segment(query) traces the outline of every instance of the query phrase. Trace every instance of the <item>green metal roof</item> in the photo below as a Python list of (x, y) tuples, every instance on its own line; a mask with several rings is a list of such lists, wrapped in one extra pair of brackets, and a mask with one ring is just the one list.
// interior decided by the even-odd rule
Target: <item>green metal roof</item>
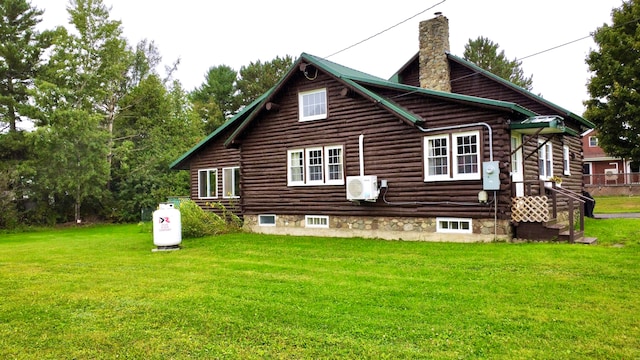
[[(239, 135), (244, 131), (263, 108), (263, 104), (270, 100), (284, 85), (299, 67), (301, 63), (306, 62), (341, 81), (347, 86), (411, 124), (422, 124), (424, 119), (389, 99), (381, 95), (372, 88), (383, 88), (412, 93), (485, 107), (499, 109), (518, 114), (523, 117), (531, 118), (539, 115), (515, 103), (428, 89), (401, 84), (396, 81), (397, 75), (390, 80), (383, 79), (303, 52), (298, 59), (276, 85), (237, 114), (184, 154), (169, 166), (173, 169), (186, 169), (186, 161), (203, 146), (219, 136), (226, 129), (235, 125), (235, 129), (225, 141), (225, 146), (231, 146)], [(452, 55), (448, 54), (450, 58), (467, 66), (519, 91), (524, 92), (542, 102), (563, 111), (587, 127), (594, 127), (591, 123), (581, 117), (567, 111), (511, 83), (488, 72), (467, 61)]]
[(170, 165), (170, 169), (181, 170), (186, 170), (189, 168), (185, 166), (185, 161), (189, 158), (201, 147), (218, 137), (218, 135), (226, 129), (242, 120), (255, 109), (269, 93), (267, 92), (254, 101), (220, 126), (210, 134), (172, 163)]
[(595, 124), (582, 117), (551, 102), (523, 88), (484, 69), (469, 61), (449, 53), (446, 54), (448, 58), (460, 64), (468, 67), (509, 87), (528, 96), (533, 98), (537, 101), (541, 102), (560, 111), (561, 115), (569, 117), (575, 120), (579, 123), (588, 128), (594, 128)]
[[(328, 74), (340, 80), (367, 98), (378, 103), (404, 120), (413, 124), (418, 124), (424, 122), (422, 118), (394, 102), (380, 95), (374, 91), (366, 87), (366, 85), (422, 94), (434, 97), (502, 109), (517, 113), (527, 117), (535, 116), (536, 114), (514, 103), (433, 90), (400, 84), (359, 71), (303, 52), (296, 62), (263, 101), (269, 101), (270, 96), (278, 91), (302, 62), (308, 62)], [(260, 111), (262, 107), (257, 107), (252, 113), (247, 116), (225, 142), (225, 146), (230, 146)]]
[(572, 135), (578, 136), (578, 133), (571, 129), (566, 127), (562, 117), (553, 115), (554, 116), (537, 116), (526, 119), (520, 122), (512, 122), (509, 127), (513, 130), (516, 130), (521, 133), (528, 134), (547, 134), (568, 133)]

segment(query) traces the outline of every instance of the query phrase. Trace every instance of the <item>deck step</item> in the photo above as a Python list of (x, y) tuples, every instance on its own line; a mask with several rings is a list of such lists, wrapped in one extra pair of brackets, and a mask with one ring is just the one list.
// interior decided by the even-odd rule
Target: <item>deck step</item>
[(580, 237), (573, 242), (579, 244), (592, 245), (596, 245), (597, 243), (597, 238), (593, 237)]

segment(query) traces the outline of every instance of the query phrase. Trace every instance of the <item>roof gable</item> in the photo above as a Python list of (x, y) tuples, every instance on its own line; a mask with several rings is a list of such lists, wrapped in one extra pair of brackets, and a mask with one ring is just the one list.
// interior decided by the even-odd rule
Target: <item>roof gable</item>
[(194, 155), (203, 147), (219, 137), (227, 130), (236, 126), (258, 106), (267, 95), (269, 91), (245, 107), (234, 116), (225, 122), (210, 134), (186, 152), (179, 158), (170, 164), (170, 169), (181, 170), (188, 170), (188, 160)]
[[(488, 71), (467, 60), (447, 52), (447, 57), (448, 61), (453, 62), (467, 68), (476, 73), (502, 85), (533, 100), (557, 111), (559, 115), (570, 118), (586, 128), (593, 128), (595, 125), (582, 117), (551, 102), (515, 84)], [(389, 81), (399, 83), (403, 81), (402, 76), (418, 67), (419, 53), (416, 53), (412, 58), (399, 69), (396, 73), (392, 75)]]
[[(363, 97), (377, 104), (408, 124), (421, 126), (425, 120), (419, 116), (379, 93), (376, 89), (389, 89), (454, 102), (463, 103), (467, 105), (494, 109), (516, 114), (520, 117), (531, 117), (537, 114), (515, 103), (447, 92), (428, 89), (402, 84), (396, 81), (386, 80), (309, 54), (303, 53), (276, 85), (260, 97), (247, 106), (184, 154), (169, 166), (173, 169), (188, 169), (189, 159), (202, 148), (224, 134), (228, 134), (227, 130), (233, 130), (224, 143), (225, 147), (230, 147), (238, 143), (239, 138), (252, 122), (264, 109), (266, 104), (272, 100), (286, 85), (289, 80), (294, 76), (296, 71), (301, 71), (310, 65), (332, 77)], [(404, 66), (410, 66), (411, 62)]]
[[(422, 124), (424, 119), (372, 90), (377, 87), (392, 89), (434, 97), (449, 101), (461, 102), (476, 106), (489, 107), (520, 114), (526, 117), (535, 116), (536, 114), (514, 103), (440, 91), (406, 85), (376, 77), (310, 54), (303, 53), (289, 71), (263, 100), (263, 104), (270, 101), (283, 87), (298, 69), (304, 71), (309, 64), (326, 73), (349, 88), (393, 113), (405, 122), (412, 124)], [(226, 146), (232, 146), (237, 140), (241, 134), (261, 111), (263, 107), (258, 105), (253, 111), (237, 128), (225, 143)]]

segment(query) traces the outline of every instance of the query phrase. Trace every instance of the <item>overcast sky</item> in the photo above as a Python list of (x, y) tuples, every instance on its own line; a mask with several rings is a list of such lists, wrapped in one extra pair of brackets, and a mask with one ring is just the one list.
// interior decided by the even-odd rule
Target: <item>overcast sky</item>
[[(143, 0), (103, 0), (105, 5), (110, 6), (112, 19), (121, 20), (125, 36), (133, 45), (142, 39), (154, 40), (166, 64), (181, 59), (180, 68), (175, 74), (186, 90), (191, 90), (202, 83), (209, 66), (227, 65), (237, 70), (253, 61), (268, 61), (278, 56), (292, 55), (295, 59), (303, 52), (322, 57), (326, 57), (372, 36), (397, 24), (401, 24), (361, 44), (332, 56), (328, 60), (383, 78), (389, 78), (418, 51), (418, 23), (433, 17), (435, 12), (441, 12), (449, 19), (451, 52), (461, 57), (468, 40), (483, 36), (498, 44), (509, 59), (522, 58), (522, 68), (526, 76), (533, 75), (533, 92), (581, 116), (584, 110), (582, 102), (588, 98), (585, 84), (590, 75), (584, 59), (595, 46), (590, 38), (533, 56), (529, 56), (588, 35), (605, 23), (611, 24), (611, 9), (621, 6), (622, 0), (407, 0), (400, 1), (354, 0), (297, 1), (293, 0), (234, 0), (222, 1), (190, 0), (171, 1)], [(68, 23), (67, 0), (30, 0), (33, 5), (45, 11), (42, 26), (48, 28)]]

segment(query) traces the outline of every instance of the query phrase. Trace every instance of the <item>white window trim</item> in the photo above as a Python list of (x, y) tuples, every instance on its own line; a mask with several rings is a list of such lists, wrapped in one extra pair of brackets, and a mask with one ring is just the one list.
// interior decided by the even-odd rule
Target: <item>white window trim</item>
[[(424, 182), (441, 181), (474, 180), (481, 180), (482, 154), (482, 141), (481, 132), (477, 130), (473, 131), (452, 133), (424, 136), (424, 148), (423, 152), (424, 162)], [(475, 135), (477, 140), (477, 151), (476, 155), (477, 167), (477, 171), (473, 173), (458, 173), (457, 137), (470, 136)], [(446, 147), (447, 155), (447, 174), (429, 175), (429, 141), (435, 139), (446, 139), (447, 143)]]
[[(545, 169), (544, 173), (540, 172), (539, 168), (539, 179), (543, 180), (547, 180), (554, 176), (553, 171), (554, 166), (553, 159), (553, 145), (550, 141), (546, 142), (545, 140), (539, 139), (538, 142), (539, 147), (540, 147), (538, 156), (539, 156), (538, 161), (543, 160), (543, 169)], [(548, 161), (550, 165), (549, 168), (549, 174), (546, 173), (546, 166)]]
[[(328, 111), (328, 107), (327, 88), (322, 88), (320, 89), (316, 89), (309, 91), (301, 92), (298, 94), (299, 112), (299, 122), (318, 120), (327, 118)], [(304, 116), (304, 96), (314, 94), (316, 93), (324, 93), (325, 100), (324, 107), (324, 113), (315, 115), (308, 116)]]
[[(219, 180), (218, 173), (218, 168), (211, 168), (207, 169), (198, 169), (198, 199), (209, 199), (218, 198), (218, 184)], [(215, 191), (213, 196), (201, 196), (201, 173), (206, 171), (207, 175), (207, 179), (206, 183), (207, 189), (206, 193), (208, 194), (211, 193), (211, 189), (209, 188), (210, 182), (210, 177), (212, 172), (216, 174)]]
[[(589, 136), (589, 142), (588, 146), (591, 147), (598, 147), (598, 138), (595, 136)], [(593, 143), (592, 141), (593, 139)]]
[[(438, 181), (451, 180), (450, 172), (451, 168), (450, 161), (450, 139), (448, 134), (443, 134), (441, 135), (437, 135), (425, 136), (424, 141), (424, 165), (425, 181)], [(447, 153), (446, 157), (447, 161), (447, 174), (429, 175), (429, 161), (430, 157), (428, 156), (429, 148), (429, 140), (444, 139), (448, 142), (446, 148)]]
[[(326, 160), (325, 162), (324, 152), (322, 147), (313, 147), (309, 148), (305, 148), (305, 164), (306, 180), (307, 178), (306, 185), (323, 185), (325, 182), (325, 166)], [(319, 152), (321, 157), (319, 161), (323, 162), (319, 165), (315, 164), (312, 166), (320, 166), (321, 175), (321, 180), (311, 180), (311, 173), (310, 169), (312, 165), (311, 160), (310, 152)]]
[[(337, 145), (339, 146), (326, 146), (324, 149), (324, 164), (325, 168), (324, 172), (325, 184), (330, 185), (344, 185), (344, 163), (343, 146)], [(340, 163), (339, 161), (340, 169), (340, 179), (330, 179), (330, 165), (339, 165), (329, 162), (330, 157), (329, 154), (331, 150), (335, 150), (339, 148), (340, 154)]]
[[(268, 226), (275, 227), (277, 222), (277, 216), (274, 214), (259, 214), (258, 217), (258, 225), (261, 226)], [(273, 219), (273, 223), (269, 222), (264, 224), (262, 220), (266, 217), (272, 217)]]
[(563, 174), (566, 175), (571, 175), (570, 166), (571, 168), (570, 155), (570, 149), (568, 145), (563, 145)]
[[(287, 165), (288, 163), (287, 172), (287, 182), (288, 186), (298, 186), (305, 185), (305, 170), (306, 166), (305, 161), (305, 149), (293, 149), (287, 151)], [(302, 180), (298, 181), (292, 180), (293, 173), (291, 171), (293, 165), (292, 162), (292, 154), (297, 153), (301, 154), (302, 166)], [(295, 164), (297, 168), (300, 164)]]
[[(239, 170), (239, 167), (225, 167), (227, 168), (222, 168), (222, 183), (223, 193), (222, 198), (240, 198), (239, 194), (235, 194), (235, 178), (236, 174), (235, 170)], [(232, 191), (229, 191), (229, 189), (226, 189), (226, 183), (225, 179), (227, 171), (231, 171), (231, 177)], [(227, 194), (231, 193), (231, 195)]]
[[(450, 144), (450, 155), (453, 159), (450, 171), (455, 181), (456, 180), (477, 180), (481, 178), (481, 147), (480, 145), (482, 140), (479, 131), (471, 131), (467, 132), (456, 133), (452, 134)], [(475, 173), (458, 173), (458, 163), (457, 142), (457, 137), (476, 136), (476, 153), (475, 155), (477, 168)]]
[[(436, 232), (441, 233), (445, 233), (468, 234), (473, 234), (473, 224), (471, 218), (453, 218), (441, 217), (443, 218), (438, 217), (436, 220), (437, 227)], [(462, 229), (459, 225), (458, 229), (444, 228), (441, 225), (442, 222), (446, 222), (450, 224), (455, 222), (459, 224), (464, 223), (469, 223), (469, 229)]]
[(308, 228), (329, 228), (329, 216), (321, 215), (305, 215), (305, 227)]
[[(329, 145), (327, 146), (316, 146), (305, 148), (292, 149), (287, 151), (287, 186), (308, 186), (331, 185), (344, 185), (345, 181), (344, 172), (344, 145)], [(328, 180), (329, 168), (329, 149), (340, 149), (341, 179)], [(320, 151), (322, 155), (322, 180), (310, 180), (310, 162), (309, 153), (312, 151)], [(302, 174), (302, 181), (292, 181), (292, 154), (296, 153), (302, 154), (302, 161), (303, 165)]]

